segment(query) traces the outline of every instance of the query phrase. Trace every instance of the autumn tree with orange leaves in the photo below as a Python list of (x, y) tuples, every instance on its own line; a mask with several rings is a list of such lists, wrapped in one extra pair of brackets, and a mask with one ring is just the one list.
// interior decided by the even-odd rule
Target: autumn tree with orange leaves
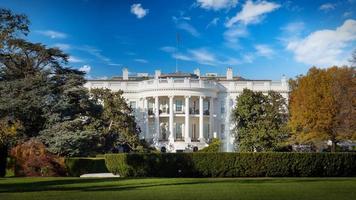
[(333, 67), (326, 69), (320, 69), (312, 67), (306, 75), (297, 77), (296, 80), (291, 81), (291, 90), (289, 105), (290, 117), (289, 126), (292, 132), (292, 143), (305, 144), (311, 143), (313, 144), (330, 140), (332, 143), (331, 151), (335, 151), (337, 143), (347, 139), (356, 140), (356, 83), (355, 68), (347, 67)]

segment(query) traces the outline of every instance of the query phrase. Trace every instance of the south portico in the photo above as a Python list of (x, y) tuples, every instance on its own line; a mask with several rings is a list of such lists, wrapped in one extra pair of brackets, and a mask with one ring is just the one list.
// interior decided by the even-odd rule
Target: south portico
[(161, 149), (163, 147), (172, 152), (181, 151), (188, 151), (195, 147), (199, 149), (208, 146), (207, 142), (216, 136), (216, 131), (214, 135), (214, 100), (216, 97), (212, 95), (208, 96), (205, 94), (197, 94), (193, 92), (186, 91), (186, 95), (167, 95), (167, 93), (175, 93), (171, 91), (167, 91), (160, 95), (161, 91), (157, 91), (157, 95), (153, 96), (148, 96), (142, 97), (145, 103), (144, 112), (147, 119), (145, 125), (145, 139), (153, 144), (157, 149)]

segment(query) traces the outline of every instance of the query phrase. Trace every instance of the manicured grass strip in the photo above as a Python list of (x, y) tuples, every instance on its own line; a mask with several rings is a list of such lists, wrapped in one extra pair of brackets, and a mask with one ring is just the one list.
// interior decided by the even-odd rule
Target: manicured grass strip
[(2, 178), (0, 181), (0, 200), (24, 200), (61, 199), (65, 200), (98, 199), (108, 200), (115, 199), (123, 199), (128, 200), (135, 199), (139, 200), (182, 199), (192, 200), (229, 199), (271, 199), (276, 200), (280, 199), (297, 200), (309, 199), (318, 200), (342, 200), (355, 199), (356, 195), (356, 178), (255, 178), (183, 178), (165, 178), (159, 179), (155, 178), (137, 179), (127, 179), (117, 178), (109, 179), (97, 178), (93, 179), (73, 178)]

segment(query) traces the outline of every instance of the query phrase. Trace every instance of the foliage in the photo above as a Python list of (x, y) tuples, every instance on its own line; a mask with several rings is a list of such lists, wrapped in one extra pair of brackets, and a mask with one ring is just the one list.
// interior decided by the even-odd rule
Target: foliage
[[(89, 92), (91, 92), (93, 100), (103, 105), (103, 111), (101, 117), (103, 130), (103, 134), (106, 142), (105, 146), (110, 148), (115, 147), (122, 145), (127, 145), (133, 150), (142, 149), (142, 146), (140, 142), (139, 137), (140, 129), (136, 123), (132, 108), (127, 104), (126, 99), (122, 96), (123, 92), (121, 91), (113, 92), (108, 89), (93, 89)], [(112, 149), (107, 149), (108, 152)]]
[(288, 136), (286, 127), (287, 119), (287, 108), (285, 100), (279, 93), (271, 91), (266, 95), (261, 92), (256, 92), (246, 89), (244, 89), (241, 95), (237, 97), (237, 103), (232, 113), (233, 121), (235, 124), (234, 132), (235, 136), (235, 141), (238, 146), (238, 150), (242, 152), (265, 151), (273, 151), (279, 148), (285, 141)]
[(47, 145), (50, 152), (63, 156), (86, 156), (94, 154), (102, 147), (100, 128), (99, 126), (100, 122), (99, 116), (102, 111), (102, 107), (90, 99), (88, 91), (83, 85), (85, 82), (82, 72), (70, 69), (61, 69), (52, 79), (56, 80), (53, 89), (53, 96), (52, 94), (53, 104), (45, 112), (45, 116), (46, 120), (45, 129), (41, 131), (39, 137), (43, 143)]
[(221, 146), (222, 144), (220, 140), (215, 138), (214, 138), (209, 145), (209, 146), (202, 149), (197, 152), (204, 152), (208, 153), (219, 152), (221, 151)]
[(356, 103), (355, 99), (356, 87), (356, 82), (355, 69), (346, 67), (331, 67), (333, 68), (323, 69), (311, 68), (306, 76), (299, 76), (295, 81), (295, 87), (291, 90), (289, 107), (290, 113), (290, 117), (289, 126), (293, 132), (292, 142), (297, 143), (313, 143), (314, 145), (329, 140), (332, 142), (332, 151), (335, 151), (336, 145), (339, 141), (346, 139), (356, 139)]
[(354, 49), (351, 56), (350, 62), (352, 67), (356, 67), (356, 49)]
[(0, 34), (1, 38), (0, 59), (0, 118), (6, 117), (10, 117), (21, 122), (23, 129), (24, 137), (32, 137), (37, 135), (43, 128), (46, 121), (44, 117), (44, 109), (51, 106), (52, 98), (51, 86), (54, 84), (51, 78), (55, 74), (62, 69), (61, 65), (67, 62), (68, 56), (56, 48), (48, 48), (44, 45), (37, 43), (31, 43), (22, 38), (29, 32), (28, 27), (29, 22), (26, 16), (14, 14), (10, 11), (5, 9), (0, 9)]
[(105, 164), (105, 159), (103, 158), (81, 158), (75, 157), (77, 158), (66, 158), (65, 160), (65, 164), (67, 171), (70, 176), (79, 176), (83, 174), (90, 173), (107, 173), (108, 171)]
[(39, 141), (34, 139), (31, 139), (24, 143), (18, 145), (11, 150), (11, 156), (16, 160), (15, 169), (15, 175), (18, 176), (61, 176), (65, 174), (63, 162), (60, 157), (55, 156), (47, 151), (45, 145)]
[(173, 154), (107, 154), (105, 157), (106, 165), (109, 171), (115, 174), (126, 177), (222, 177), (301, 177), (348, 176), (356, 176), (356, 153), (281, 153), (271, 152), (269, 153), (195, 153)]
[(0, 146), (7, 146), (12, 139), (16, 137), (19, 132), (21, 131), (22, 127), (20, 122), (18, 121), (11, 120), (11, 119), (7, 117), (3, 117), (5, 118), (0, 119)]
[(10, 119), (5, 117), (5, 118), (0, 119), (0, 177), (4, 177), (6, 174), (7, 159), (8, 153), (8, 148), (11, 143), (16, 137), (20, 131), (22, 127), (20, 123), (18, 121), (14, 121)]
[[(94, 99), (90, 98), (88, 90), (83, 86), (86, 82), (84, 77), (85, 73), (67, 66), (68, 56), (57, 48), (49, 48), (42, 44), (26, 41), (25, 37), (29, 32), (29, 21), (25, 15), (14, 14), (10, 10), (0, 9), (0, 35), (1, 39), (0, 58), (0, 118), (11, 118), (22, 125), (22, 141), (35, 137), (40, 139), (52, 153), (63, 156), (86, 156), (111, 149), (118, 143), (137, 144), (136, 125), (129, 109), (121, 94), (114, 94), (110, 96), (109, 92), (104, 95), (107, 103), (106, 110)], [(116, 106), (122, 106), (119, 113), (115, 112)], [(118, 99), (109, 100), (114, 97)]]

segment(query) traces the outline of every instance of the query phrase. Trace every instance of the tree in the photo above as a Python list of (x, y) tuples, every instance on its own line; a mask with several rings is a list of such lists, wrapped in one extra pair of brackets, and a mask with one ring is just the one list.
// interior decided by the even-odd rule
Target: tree
[(313, 66), (305, 76), (301, 76), (296, 79), (296, 85), (291, 92), (289, 105), (290, 115), (289, 127), (291, 128), (293, 134), (292, 141), (295, 143), (310, 143), (315, 144), (329, 140), (332, 142), (332, 151), (335, 151), (336, 145), (341, 140), (355, 138), (355, 132), (356, 114), (355, 110), (356, 104), (355, 100), (356, 88), (356, 82), (355, 69), (347, 67), (334, 67), (326, 69), (318, 69)]
[(0, 177), (1, 177), (5, 176), (7, 161), (8, 152), (8, 148), (10, 144), (18, 134), (19, 133), (21, 129), (21, 125), (19, 121), (14, 121), (9, 118), (4, 118), (0, 119)]
[(15, 119), (20, 121), (23, 126), (24, 136), (29, 137), (36, 136), (43, 129), (45, 121), (44, 116), (44, 108), (51, 106), (52, 94), (51, 88), (54, 83), (51, 77), (59, 70), (63, 68), (61, 65), (66, 64), (68, 56), (56, 48), (48, 48), (44, 45), (36, 43), (36, 44), (27, 41), (22, 37), (27, 35), (29, 31), (28, 26), (29, 22), (26, 16), (14, 14), (10, 11), (5, 9), (0, 9), (0, 35), (1, 39), (0, 44), (0, 111), (0, 118), (10, 116)]
[(29, 22), (25, 16), (13, 14), (10, 10), (0, 10), (1, 15), (0, 34), (2, 39), (1, 43), (0, 56), (1, 65), (0, 72), (0, 117), (10, 117), (21, 122), (23, 126), (24, 139), (27, 139), (39, 136), (42, 140), (52, 152), (60, 155), (86, 155), (92, 152), (98, 146), (93, 144), (99, 136), (98, 131), (90, 130), (86, 127), (93, 122), (95, 117), (99, 116), (101, 111), (101, 107), (90, 100), (88, 90), (82, 86), (85, 82), (84, 77), (85, 73), (66, 67), (67, 63), (68, 55), (56, 48), (48, 48), (44, 45), (37, 43), (33, 43), (26, 41), (23, 37), (29, 32), (28, 27)]
[(264, 151), (273, 151), (279, 149), (288, 136), (286, 128), (287, 116), (286, 103), (284, 98), (278, 93), (271, 91), (266, 95), (261, 92), (254, 92), (245, 88), (241, 95), (237, 97), (237, 103), (232, 113), (233, 120), (235, 124), (234, 132), (236, 141), (238, 146), (238, 149), (243, 152)]
[(213, 153), (220, 152), (221, 150), (222, 143), (219, 139), (215, 138), (214, 138), (209, 145), (209, 146), (206, 147), (198, 151), (198, 152), (209, 153)]
[(140, 130), (136, 123), (132, 108), (127, 104), (126, 99), (122, 96), (123, 92), (121, 91), (113, 92), (108, 89), (93, 89), (89, 92), (91, 92), (93, 100), (103, 105), (103, 112), (101, 116), (102, 121), (103, 125), (103, 133), (106, 140), (105, 146), (107, 147), (106, 151), (110, 151), (113, 147), (122, 146), (128, 146), (132, 150), (136, 150), (142, 147), (140, 142), (139, 137)]
[(351, 65), (351, 67), (356, 67), (356, 49), (354, 49), (353, 53), (352, 53), (350, 61)]

